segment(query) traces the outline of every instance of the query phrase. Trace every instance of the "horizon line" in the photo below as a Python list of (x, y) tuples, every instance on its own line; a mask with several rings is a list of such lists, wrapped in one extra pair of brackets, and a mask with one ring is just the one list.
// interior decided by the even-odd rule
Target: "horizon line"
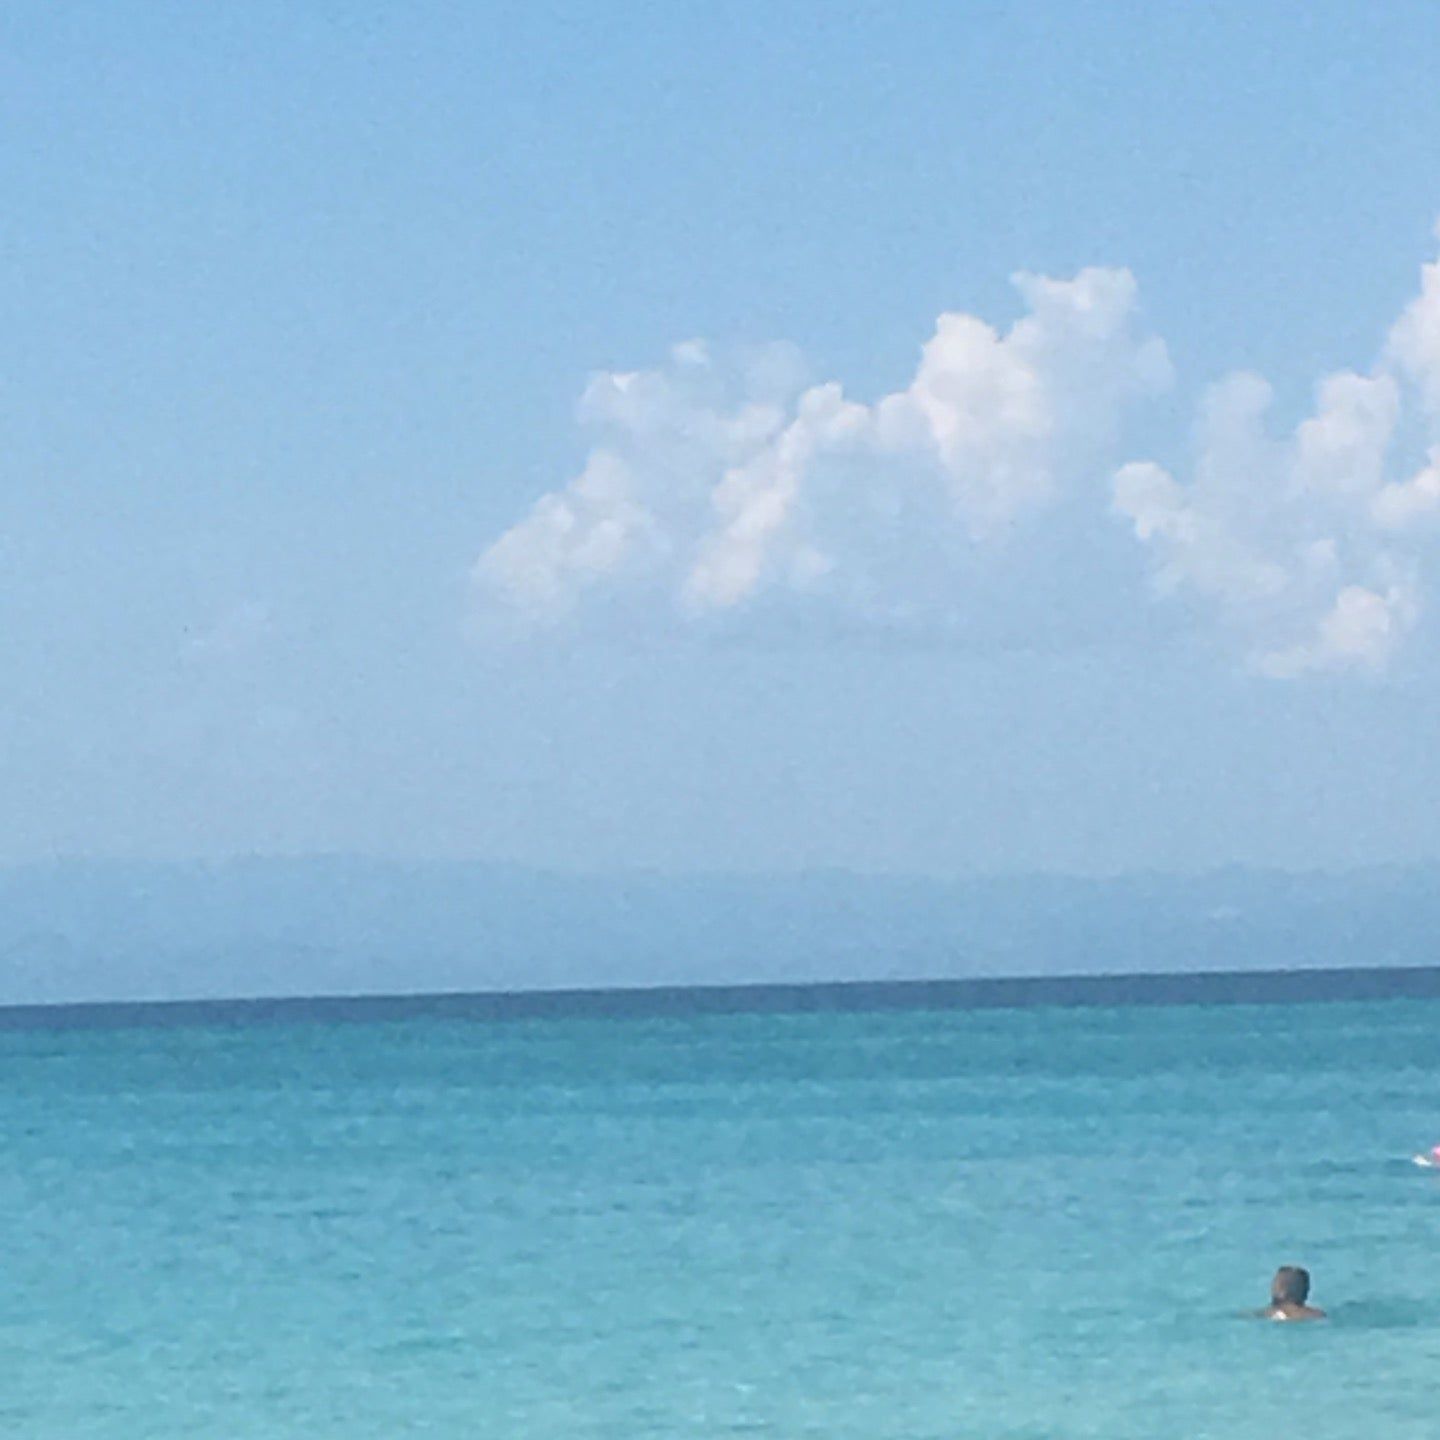
[(945, 1010), (1218, 1006), (1440, 1000), (1440, 963), (1408, 966), (1361, 966), (1043, 975), (980, 976), (961, 978), (753, 982), (422, 992), (383, 992), (0, 1003), (0, 1031), (203, 1027), (208, 1024), (381, 1023), (411, 1019), (500, 1020), (761, 1014), (850, 1013)]

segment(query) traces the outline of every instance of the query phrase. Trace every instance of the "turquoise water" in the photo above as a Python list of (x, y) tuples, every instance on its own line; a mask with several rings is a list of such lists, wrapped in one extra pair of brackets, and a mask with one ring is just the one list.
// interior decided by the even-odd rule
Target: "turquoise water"
[[(1405, 1157), (1440, 1139), (1440, 1004), (1367, 1004), (463, 1021), (444, 1020), (0, 1033), (3, 1421), (7, 1434), (49, 1437), (616, 1437), (1125, 1437), (1428, 1436), (1440, 1433), (1440, 1173), (1417, 1170)], [(1308, 1264), (1329, 1326), (1274, 1326), (1236, 1318), (1262, 1301), (1274, 1266)]]

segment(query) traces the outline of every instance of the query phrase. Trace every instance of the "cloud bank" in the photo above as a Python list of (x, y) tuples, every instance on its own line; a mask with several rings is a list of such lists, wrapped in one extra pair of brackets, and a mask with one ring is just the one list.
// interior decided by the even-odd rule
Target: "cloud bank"
[(1173, 381), (1164, 343), (1143, 326), (1135, 279), (1124, 269), (1088, 268), (1069, 279), (1015, 276), (1025, 313), (1005, 331), (963, 312), (940, 315), (907, 385), (869, 404), (848, 396), (838, 381), (813, 382), (797, 350), (783, 345), (722, 357), (698, 340), (678, 345), (656, 370), (596, 375), (585, 389), (577, 416), (592, 441), (579, 475), (541, 500), (479, 556), (472, 578), (483, 609), (533, 627), (562, 625), (588, 609), (624, 602), (693, 626), (776, 609), (809, 609), (887, 625), (934, 622), (966, 599), (962, 579), (982, 556), (1000, 553), (1022, 584), (1029, 536), (1089, 509), (1128, 529), (1145, 554), (1156, 596), (1192, 604), (1201, 623), (1217, 623), (1255, 670), (1280, 679), (1329, 670), (1382, 670), (1422, 614), (1426, 537), (1440, 506), (1440, 263), (1431, 263), (1371, 369), (1332, 374), (1317, 384), (1312, 412), (1288, 434), (1274, 434), (1271, 389), (1261, 376), (1235, 373), (1209, 388), (1199, 409), (1193, 464), (1184, 478), (1144, 458), (1119, 465), (1127, 419)]

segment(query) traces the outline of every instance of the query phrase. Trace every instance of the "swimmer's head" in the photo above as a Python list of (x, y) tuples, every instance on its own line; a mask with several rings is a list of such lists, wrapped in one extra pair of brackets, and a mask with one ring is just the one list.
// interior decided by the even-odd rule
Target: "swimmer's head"
[(1308, 1271), (1298, 1266), (1283, 1266), (1277, 1271), (1272, 1283), (1271, 1295), (1273, 1303), (1304, 1305), (1308, 1298), (1310, 1287), (1310, 1277)]

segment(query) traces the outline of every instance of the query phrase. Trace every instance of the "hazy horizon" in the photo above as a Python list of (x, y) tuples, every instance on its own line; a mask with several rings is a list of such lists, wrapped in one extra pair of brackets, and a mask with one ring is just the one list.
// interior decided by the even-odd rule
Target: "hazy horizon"
[(1429, 966), (1440, 960), (1430, 937), (1440, 932), (1440, 871), (1435, 867), (1381, 867), (1344, 876), (1283, 874), (1232, 867), (1205, 875), (923, 877), (835, 872), (666, 875), (617, 870), (567, 874), (465, 861), (427, 864), (334, 856), (293, 859), (254, 857), (228, 862), (80, 861), (0, 867), (0, 1003), (380, 993), (384, 994), (779, 983), (783, 984)]

